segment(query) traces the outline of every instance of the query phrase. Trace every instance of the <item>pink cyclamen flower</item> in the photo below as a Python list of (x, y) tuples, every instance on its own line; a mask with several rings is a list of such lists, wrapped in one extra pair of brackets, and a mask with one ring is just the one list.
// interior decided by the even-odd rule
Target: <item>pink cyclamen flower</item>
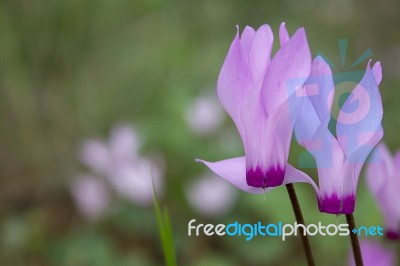
[[(361, 240), (360, 243), (361, 251), (363, 259), (364, 266), (394, 266), (396, 259), (395, 253), (390, 249), (386, 248), (380, 243), (376, 241)], [(354, 257), (351, 251), (348, 260), (348, 266), (355, 266)]]
[(204, 135), (209, 134), (213, 132), (222, 124), (224, 117), (223, 109), (215, 98), (210, 95), (203, 95), (196, 98), (190, 105), (187, 109), (185, 115), (185, 119), (191, 130), (196, 134), (200, 135)]
[[(205, 164), (213, 171), (240, 188), (249, 191), (262, 192), (264, 187), (274, 187), (282, 185), (287, 171), (287, 162), (294, 123), (293, 111), (300, 102), (294, 101), (290, 106), (288, 101), (295, 96), (295, 86), (291, 83), (296, 82), (297, 87), (303, 85), (309, 74), (311, 66), (311, 55), (305, 31), (300, 27), (290, 39), (283, 22), (280, 32), (281, 47), (271, 61), (271, 53), (274, 37), (269, 25), (263, 25), (256, 31), (247, 25), (240, 37), (239, 29), (231, 45), (220, 72), (217, 84), (217, 92), (219, 100), (235, 124), (240, 135), (244, 147), (245, 157), (234, 158), (212, 163), (199, 160)], [(238, 175), (239, 179), (234, 178)]]
[(92, 221), (97, 219), (103, 215), (106, 211), (110, 203), (111, 199), (110, 194), (106, 186), (101, 179), (95, 176), (92, 176), (88, 174), (83, 174), (76, 177), (73, 181), (71, 185), (71, 192), (80, 213), (88, 219)]
[(149, 206), (153, 203), (153, 189), (155, 189), (158, 195), (161, 195), (163, 191), (163, 169), (156, 161), (146, 158), (138, 158), (134, 160), (120, 160), (113, 168), (112, 172), (106, 176), (117, 192), (122, 196), (144, 207)]
[(368, 185), (377, 202), (384, 217), (386, 226), (386, 233), (387, 237), (394, 240), (400, 238), (400, 192), (400, 151), (397, 152), (393, 158), (390, 153), (385, 144), (381, 143), (373, 153), (371, 160), (367, 168), (366, 176)]
[(104, 176), (115, 189), (119, 195), (129, 199), (138, 204), (144, 206), (152, 205), (153, 199), (153, 186), (158, 194), (162, 194), (163, 184), (163, 159), (160, 157), (155, 160), (141, 156), (139, 150), (141, 141), (134, 127), (126, 124), (121, 124), (113, 127), (111, 135), (107, 142), (95, 139), (90, 139), (84, 143), (80, 153), (80, 160), (94, 172), (99, 175)]
[(115, 163), (121, 160), (125, 160), (128, 158), (133, 160), (139, 157), (140, 138), (139, 138), (135, 128), (127, 124), (120, 124), (112, 128), (111, 136), (108, 142), (103, 142), (102, 140), (94, 139), (89, 139), (84, 142), (80, 151), (79, 157), (82, 163), (89, 167), (95, 172), (102, 175), (107, 174), (112, 168)]
[[(381, 66), (378, 61), (371, 70), (369, 63), (362, 79), (355, 87), (340, 109), (336, 126), (336, 138), (330, 131), (328, 127), (331, 117), (331, 109), (335, 91), (332, 71), (326, 61), (321, 57), (317, 57), (313, 62), (310, 76), (303, 88), (303, 94), (304, 98), (301, 110), (294, 127), (297, 141), (309, 151), (315, 159), (318, 170), (319, 190), (313, 182), (311, 182), (318, 195), (319, 207), (321, 212), (336, 214), (350, 214), (354, 212), (357, 185), (361, 169), (368, 155), (383, 136), (382, 121), (383, 111), (381, 97), (378, 87), (382, 78)], [(304, 176), (298, 176), (297, 180), (302, 181)]]
[(202, 176), (197, 179), (192, 183), (186, 187), (185, 191), (188, 199), (189, 204), (197, 211), (202, 214), (208, 216), (215, 216), (222, 215), (226, 214), (229, 210), (231, 210), (235, 203), (235, 199), (237, 198), (237, 191), (226, 181), (214, 175), (205, 175), (207, 176)]

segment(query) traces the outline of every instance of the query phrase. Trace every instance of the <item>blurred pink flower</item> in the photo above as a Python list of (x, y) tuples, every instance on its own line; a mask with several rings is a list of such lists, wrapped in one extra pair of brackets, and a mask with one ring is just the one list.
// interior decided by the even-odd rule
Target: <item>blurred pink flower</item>
[(106, 143), (101, 140), (95, 139), (90, 139), (84, 142), (79, 155), (81, 162), (97, 173), (101, 174), (105, 174), (112, 169), (114, 162), (118, 162), (119, 160), (134, 159), (138, 156), (140, 143), (140, 140), (135, 129), (131, 126), (125, 124), (121, 124), (113, 128), (109, 141)]
[(138, 158), (135, 160), (121, 160), (113, 169), (110, 174), (106, 176), (109, 181), (120, 195), (140, 205), (145, 206), (152, 204), (153, 200), (153, 185), (159, 197), (162, 192), (163, 185), (162, 181), (163, 169), (152, 160), (144, 158)]
[(101, 174), (107, 172), (110, 166), (110, 161), (108, 149), (107, 145), (101, 141), (96, 139), (89, 139), (84, 142), (81, 149), (79, 156), (81, 162), (91, 169), (94, 173)]
[(202, 176), (195, 181), (186, 187), (186, 195), (188, 199), (189, 204), (198, 212), (204, 215), (209, 216), (214, 216), (223, 215), (232, 209), (235, 204), (235, 201), (237, 197), (237, 191), (226, 181), (213, 175), (209, 175), (207, 176)]
[(373, 153), (371, 162), (368, 166), (366, 174), (367, 182), (369, 187), (377, 202), (384, 217), (386, 226), (387, 237), (391, 239), (399, 239), (400, 237), (400, 192), (400, 178), (399, 174), (400, 170), (400, 151), (397, 152), (393, 158), (385, 144), (381, 143)]
[(141, 145), (141, 141), (135, 128), (129, 125), (125, 124), (120, 124), (112, 129), (111, 136), (109, 142), (110, 153), (114, 160), (129, 158), (135, 158), (139, 156), (139, 150)]
[(131, 200), (140, 205), (147, 205), (153, 202), (153, 181), (155, 190), (160, 194), (162, 190), (162, 177), (163, 175), (162, 158), (158, 158), (158, 163), (151, 159), (140, 156), (139, 151), (141, 141), (135, 129), (131, 126), (124, 124), (120, 124), (112, 129), (112, 133), (107, 143), (100, 140), (90, 139), (83, 144), (80, 154), (80, 160), (94, 172), (105, 177), (120, 195)]
[[(361, 240), (360, 243), (364, 266), (395, 266), (395, 253), (390, 249), (386, 248), (380, 243), (376, 241)], [(354, 266), (355, 264), (352, 251), (348, 259), (348, 266)]]
[(70, 188), (72, 195), (81, 214), (91, 221), (95, 220), (102, 216), (106, 211), (110, 203), (110, 195), (108, 190), (106, 186), (100, 178), (87, 174), (81, 174), (76, 177), (73, 181)]
[(221, 124), (223, 122), (224, 116), (223, 110), (216, 99), (210, 95), (204, 95), (196, 98), (187, 109), (185, 116), (186, 121), (193, 132), (202, 135), (208, 134), (214, 132)]

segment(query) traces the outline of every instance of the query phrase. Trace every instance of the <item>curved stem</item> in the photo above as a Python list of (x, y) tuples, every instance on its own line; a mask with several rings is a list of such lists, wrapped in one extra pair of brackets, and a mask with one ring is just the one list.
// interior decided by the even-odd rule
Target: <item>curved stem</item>
[[(293, 184), (287, 184), (286, 186), (295, 215), (297, 223), (297, 224), (301, 224), (305, 225), (304, 219), (302, 213), (298, 200)], [(315, 262), (312, 253), (310, 242), (308, 236), (304, 233), (304, 229), (301, 227), (299, 227), (300, 235), (306, 256), (308, 265), (311, 266), (315, 266)]]
[(353, 233), (352, 230), (355, 229), (356, 229), (355, 222), (353, 214), (346, 214), (346, 218), (348, 225), (349, 223), (350, 236), (352, 247), (354, 258), (356, 265), (357, 266), (361, 266), (365, 265), (363, 263), (362, 255), (358, 238), (357, 233)]

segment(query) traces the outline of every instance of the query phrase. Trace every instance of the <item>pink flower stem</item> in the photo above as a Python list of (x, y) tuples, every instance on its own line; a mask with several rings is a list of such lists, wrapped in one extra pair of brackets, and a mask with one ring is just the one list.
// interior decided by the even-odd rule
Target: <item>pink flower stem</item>
[[(296, 218), (297, 224), (301, 224), (305, 225), (304, 219), (302, 213), (296, 193), (293, 184), (287, 184), (286, 186), (289, 196), (293, 209)], [(308, 265), (311, 266), (315, 266), (315, 262), (312, 253), (310, 242), (308, 236), (304, 233), (304, 229), (301, 227), (299, 228), (301, 240), (303, 245)]]

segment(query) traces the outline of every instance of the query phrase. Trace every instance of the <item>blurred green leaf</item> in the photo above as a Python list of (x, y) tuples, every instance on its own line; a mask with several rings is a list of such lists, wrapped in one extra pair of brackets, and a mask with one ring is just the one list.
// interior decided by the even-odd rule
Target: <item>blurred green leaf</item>
[(169, 216), (168, 211), (165, 206), (162, 213), (160, 207), (157, 197), (154, 192), (154, 205), (158, 227), (162, 245), (165, 262), (166, 266), (176, 266), (175, 252), (173, 239), (173, 235)]

